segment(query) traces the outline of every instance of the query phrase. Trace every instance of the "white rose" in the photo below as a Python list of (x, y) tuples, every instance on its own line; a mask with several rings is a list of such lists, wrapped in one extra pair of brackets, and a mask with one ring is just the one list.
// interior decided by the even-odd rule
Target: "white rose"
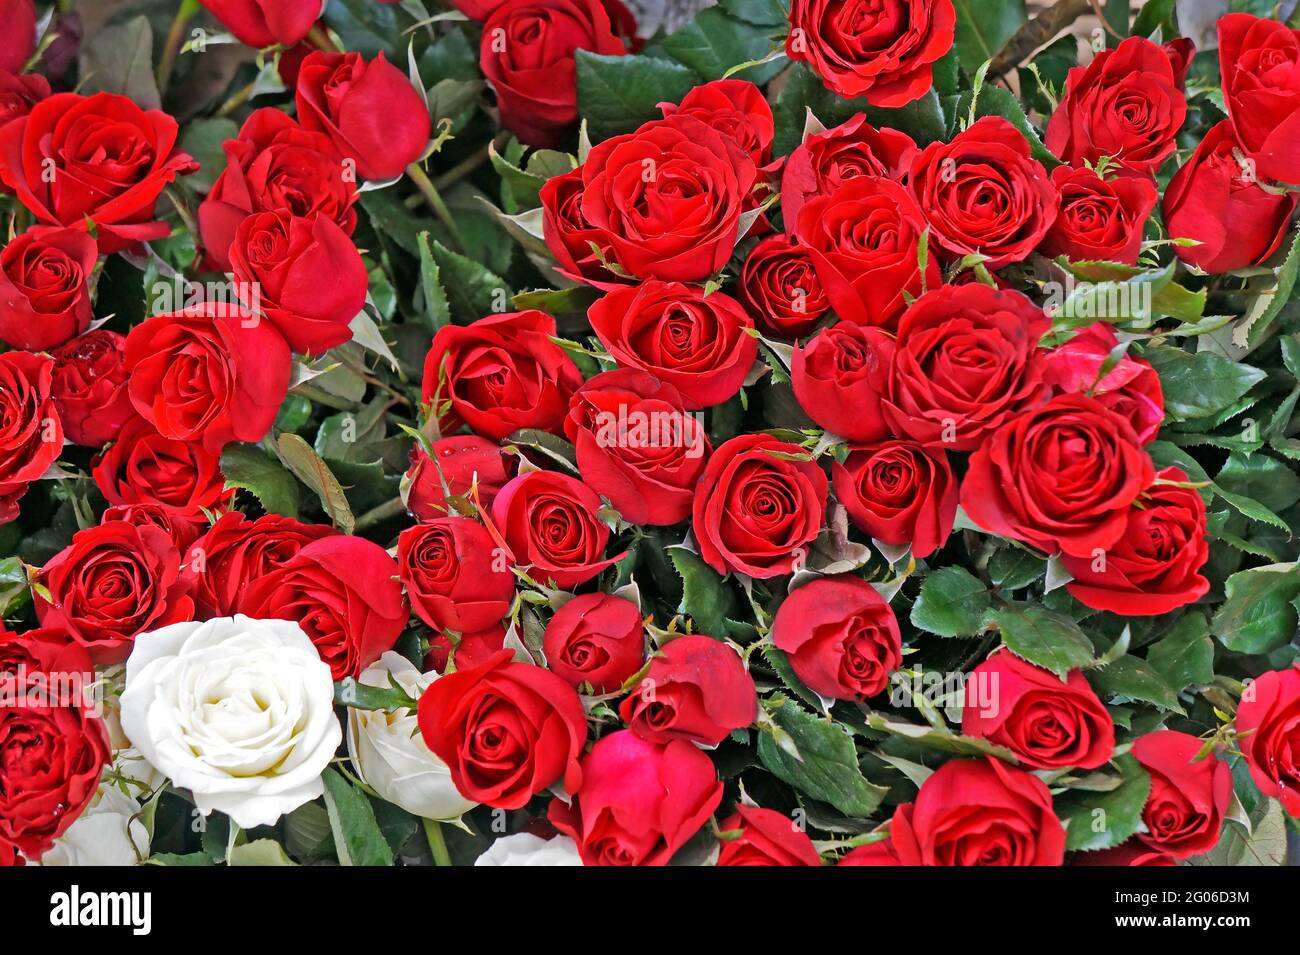
[[(363, 780), (382, 798), (415, 815), (436, 820), (447, 820), (457, 818), (478, 804), (467, 799), (456, 789), (446, 764), (428, 749), (419, 730), (415, 710), (401, 709), (391, 712), (348, 708), (348, 746), (351, 759)], [(416, 667), (400, 654), (390, 651), (358, 677), (358, 682), (371, 687), (390, 688), (389, 676), (411, 699), (417, 699), (439, 675), (433, 671), (422, 675)]]
[(274, 824), (280, 817), (323, 793), (322, 775), (343, 736), (334, 711), (331, 672), (297, 622), (253, 619), (241, 615), (175, 624), (137, 637), (127, 665), (126, 686), (121, 699), (121, 724), (126, 735), (147, 761), (180, 788), (189, 789), (201, 813), (222, 811), (243, 829)]
[(528, 833), (517, 833), (497, 840), (474, 862), (475, 866), (583, 866), (582, 861), (575, 842), (567, 836), (559, 835), (547, 840)]
[(132, 866), (147, 858), (149, 853), (149, 838), (146, 826), (136, 816), (141, 810), (140, 803), (111, 782), (103, 782), (89, 806), (41, 858), (40, 866)]

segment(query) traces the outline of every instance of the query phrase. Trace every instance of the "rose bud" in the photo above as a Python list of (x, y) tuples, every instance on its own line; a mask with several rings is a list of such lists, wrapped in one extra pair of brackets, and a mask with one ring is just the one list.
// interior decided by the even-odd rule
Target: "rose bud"
[(991, 116), (978, 120), (947, 143), (935, 142), (916, 155), (911, 167), (908, 188), (931, 225), (931, 255), (940, 249), (952, 260), (975, 254), (985, 256), (987, 268), (993, 269), (1028, 258), (1051, 227), (1057, 215), (1059, 195), (1042, 164), (1032, 158), (1029, 142), (1015, 126), (1001, 117)]
[(92, 462), (92, 475), (98, 488), (110, 504), (158, 504), (180, 517), (201, 519), (203, 510), (214, 510), (229, 501), (235, 490), (226, 488), (218, 457), (198, 444), (164, 437), (142, 418), (132, 417), (122, 428), (115, 442)]
[(917, 149), (915, 142), (906, 133), (891, 129), (877, 129), (867, 122), (864, 113), (857, 113), (839, 126), (806, 136), (801, 144), (792, 151), (786, 162), (781, 183), (781, 209), (788, 228), (798, 221), (800, 208), (812, 198), (834, 194), (841, 185), (855, 178), (868, 177), (886, 178), (901, 182), (906, 178)]
[(1252, 779), (1264, 795), (1280, 800), (1285, 811), (1293, 817), (1300, 817), (1300, 764), (1296, 754), (1300, 752), (1300, 664), (1289, 669), (1266, 672), (1247, 685), (1236, 714), (1237, 741), (1245, 757)]
[(569, 589), (586, 582), (620, 559), (622, 555), (606, 559), (602, 557), (611, 532), (600, 516), (602, 504), (599, 497), (581, 481), (557, 472), (533, 471), (512, 479), (497, 496), (492, 506), (492, 521), (501, 532), (513, 556), (514, 564), (527, 572), (534, 581), (564, 589)]
[(795, 340), (808, 334), (819, 324), (831, 305), (816, 275), (813, 262), (807, 249), (785, 236), (773, 235), (760, 240), (749, 253), (742, 267), (736, 295), (762, 333), (784, 340)]
[(958, 501), (958, 484), (945, 451), (904, 440), (888, 440), (872, 444), (851, 444), (845, 462), (832, 461), (831, 472), (836, 498), (844, 507), (854, 525), (877, 541), (893, 546), (910, 545), (912, 555), (918, 559), (928, 557), (945, 544), (954, 526)]
[(16, 349), (39, 351), (57, 346), (87, 330), (93, 317), (88, 282), (94, 270), (98, 255), (95, 241), (85, 232), (72, 229), (36, 226), (14, 237), (0, 254), (0, 295), (5, 306), (0, 312), (0, 340)]
[(647, 675), (620, 705), (620, 715), (634, 733), (653, 742), (686, 740), (710, 747), (716, 746), (733, 731), (750, 725), (757, 717), (757, 699), (755, 685), (738, 653), (726, 643), (708, 636), (692, 634), (677, 637), (666, 643), (652, 658)]
[(53, 352), (54, 363), (52, 392), (68, 440), (83, 446), (98, 448), (115, 439), (126, 421), (135, 416), (127, 390), (127, 375), (125, 367), (125, 336), (103, 329), (96, 329), (69, 341)]
[(0, 38), (0, 69), (13, 73), (20, 73), (36, 50), (36, 38), (37, 16), (33, 0), (0, 0)]
[[(1101, 404), (1132, 423), (1142, 444), (1147, 445), (1156, 438), (1164, 419), (1163, 391), (1158, 374), (1148, 362), (1125, 353), (1117, 361), (1110, 358), (1119, 341), (1114, 328), (1106, 322), (1099, 322), (1080, 331), (1070, 340), (1047, 352), (1044, 380), (1059, 393), (1088, 393)], [(1102, 368), (1109, 364), (1110, 368), (1103, 377)]]
[(628, 279), (609, 270), (592, 247), (600, 247), (605, 232), (592, 226), (583, 212), (584, 168), (580, 166), (569, 172), (549, 178), (539, 191), (542, 214), (543, 238), (560, 274), (575, 282), (591, 284), (603, 289), (628, 284)]
[(533, 664), (512, 662), (513, 651), (503, 650), (480, 665), (459, 669), (436, 680), (420, 698), (417, 722), (426, 745), (447, 764), (456, 787), (464, 797), (495, 808), (517, 809), (555, 783), (574, 794), (584, 782), (579, 763), (588, 729), (582, 705), (576, 691), (558, 676)]
[(499, 490), (513, 477), (518, 459), (515, 455), (506, 454), (496, 443), (475, 435), (459, 435), (431, 442), (432, 457), (418, 446), (411, 453), (412, 463), (402, 481), (407, 509), (417, 521), (430, 521), (453, 512), (447, 500), (448, 496), (469, 498), (471, 487), (477, 485), (480, 503), (488, 511)]
[(701, 558), (719, 573), (733, 571), (761, 579), (785, 575), (802, 566), (809, 546), (824, 525), (829, 485), (826, 475), (802, 448), (765, 434), (745, 434), (729, 440), (715, 451), (696, 490), (692, 514), (692, 526)]
[(694, 490), (712, 448), (702, 423), (685, 410), (678, 389), (636, 369), (619, 369), (595, 375), (574, 394), (564, 426), (566, 436), (575, 443), (578, 468), (586, 485), (607, 499), (624, 520), (639, 525), (673, 525), (689, 517)]
[(645, 630), (640, 609), (632, 602), (610, 594), (594, 593), (577, 596), (563, 605), (546, 626), (543, 649), (548, 668), (576, 687), (588, 685), (596, 695), (617, 692), (629, 678), (641, 668), (645, 659)]
[[(153, 526), (163, 530), (173, 542), (182, 559), (187, 559), (190, 546), (209, 528), (206, 518), (199, 520), (181, 516), (158, 503), (140, 503), (134, 504), (112, 505), (106, 508), (101, 517), (101, 523), (122, 521), (138, 527)], [(186, 568), (182, 564), (182, 578)]]
[(200, 0), (203, 6), (243, 44), (260, 50), (277, 44), (287, 47), (292, 46), (305, 37), (322, 13), (321, 0)]
[(1025, 766), (1037, 769), (1079, 768), (1092, 770), (1108, 762), (1115, 748), (1114, 725), (1110, 715), (1079, 669), (1071, 670), (1064, 682), (1055, 674), (1027, 662), (1006, 650), (997, 651), (972, 671), (967, 681), (962, 720), (962, 735), (986, 740), (1010, 750)]
[(732, 398), (741, 388), (757, 357), (759, 343), (746, 332), (755, 325), (738, 301), (719, 291), (706, 295), (701, 287), (648, 280), (636, 287), (611, 291), (591, 306), (587, 314), (593, 331), (620, 366), (641, 369), (677, 389), (687, 410), (698, 410), (715, 406)]
[(854, 848), (838, 860), (837, 865), (844, 866), (887, 866), (894, 867), (902, 865), (890, 840), (887, 839)]
[(681, 100), (679, 104), (660, 103), (659, 107), (666, 117), (677, 113), (690, 115), (729, 137), (748, 153), (754, 164), (760, 166), (770, 161), (774, 134), (774, 120), (771, 108), (759, 87), (747, 80), (731, 79), (719, 79), (694, 87)]
[(153, 219), (158, 198), (169, 183), (199, 169), (192, 157), (174, 148), (178, 130), (176, 120), (158, 110), (143, 110), (125, 96), (103, 92), (88, 97), (69, 92), (53, 95), (36, 104), (29, 114), (0, 127), (0, 177), (38, 222), (88, 231), (93, 224), (99, 252), (106, 255), (170, 234), (169, 224)]
[(1160, 851), (1148, 848), (1134, 838), (1112, 849), (1104, 850), (1078, 852), (1072, 858), (1070, 864), (1076, 866), (1144, 867), (1175, 866), (1179, 864), (1174, 857)]
[[(40, 74), (30, 73), (21, 75), (0, 66), (0, 129), (11, 121), (27, 115), (36, 104), (51, 95), (51, 88), (48, 80)], [(9, 35), (9, 31), (5, 30), (0, 32)]]
[(1178, 169), (1165, 192), (1162, 208), (1170, 237), (1196, 240), (1200, 245), (1175, 247), (1175, 253), (1184, 263), (1211, 273), (1222, 273), (1262, 263), (1278, 249), (1286, 235), (1298, 201), (1296, 193), (1265, 190), (1247, 167), (1237, 160), (1238, 144), (1233, 137), (1231, 123), (1224, 121), (1211, 128), (1190, 158)]
[(509, 610), (514, 593), (514, 575), (510, 572), (508, 561), (484, 526), (473, 519), (453, 516), (440, 518), (408, 528), (399, 535), (397, 549), (398, 573), (415, 614), (435, 630), (452, 630), (459, 634), (487, 629), (499, 623)]
[(894, 339), (884, 331), (850, 322), (841, 322), (818, 332), (805, 346), (795, 345), (792, 352), (791, 383), (798, 403), (814, 422), (834, 434), (851, 441), (870, 441), (882, 438), (891, 433), (880, 404), (880, 391), (887, 376), (895, 349)]
[(901, 634), (892, 608), (873, 586), (859, 577), (846, 574), (819, 578), (795, 589), (779, 607), (772, 628), (774, 646), (786, 653), (797, 677), (816, 693), (828, 699), (864, 700), (885, 691), (891, 674), (902, 665)]
[(1135, 834), (1134, 839), (1152, 849), (1182, 859), (1208, 852), (1217, 845), (1232, 798), (1233, 782), (1230, 767), (1213, 753), (1197, 758), (1203, 748), (1202, 740), (1188, 734), (1169, 730), (1159, 730), (1140, 737), (1133, 742), (1131, 753), (1151, 777), (1151, 789), (1141, 815), (1147, 831)]
[(429, 651), (424, 659), (424, 667), (442, 673), (446, 672), (449, 661), (454, 657), (457, 670), (480, 666), (503, 648), (506, 635), (505, 627), (499, 622), (481, 631), (460, 634), (455, 640), (449, 635), (440, 633), (431, 635)]
[(1158, 199), (1156, 185), (1147, 177), (1125, 172), (1105, 180), (1092, 169), (1061, 166), (1052, 171), (1052, 181), (1061, 195), (1060, 212), (1039, 248), (1042, 254), (1053, 257), (1063, 255), (1071, 261), (1110, 261), (1135, 265), (1141, 250), (1144, 227)]
[(1230, 13), (1217, 19), (1219, 60), (1224, 104), (1243, 152), (1255, 163), (1259, 177), (1293, 183), (1298, 179), (1297, 162), (1300, 158), (1300, 135), (1295, 118), (1300, 109), (1300, 32), (1277, 20), (1258, 17), (1243, 13)]
[(676, 741), (656, 745), (629, 731), (616, 731), (599, 739), (582, 761), (583, 785), (570, 804), (557, 797), (550, 802), (547, 818), (563, 833), (575, 839), (585, 865), (662, 866), (703, 827), (721, 801), (723, 789), (710, 758), (691, 743)]
[[(12, 496), (15, 502), (30, 482), (41, 479), (63, 450), (64, 433), (52, 394), (54, 362), (47, 356), (26, 352), (7, 352), (0, 355), (0, 420), (4, 425), (0, 432), (0, 497)], [(9, 520), (17, 516), (15, 510)]]
[(719, 826), (720, 833), (740, 833), (737, 837), (720, 839), (720, 852), (716, 866), (821, 866), (821, 858), (807, 833), (790, 817), (776, 811), (752, 806), (738, 805), (735, 813)]

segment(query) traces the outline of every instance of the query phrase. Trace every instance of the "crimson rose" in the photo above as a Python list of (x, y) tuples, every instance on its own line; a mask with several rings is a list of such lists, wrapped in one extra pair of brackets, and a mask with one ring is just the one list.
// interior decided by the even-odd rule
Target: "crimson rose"
[[(1164, 419), (1163, 391), (1158, 374), (1148, 362), (1125, 353), (1116, 360), (1111, 355), (1119, 342), (1112, 324), (1100, 322), (1081, 330), (1068, 341), (1047, 352), (1044, 378), (1058, 393), (1086, 393), (1097, 399), (1099, 403), (1131, 422), (1142, 444), (1147, 445), (1156, 438)], [(1102, 376), (1102, 369), (1108, 365), (1110, 369)]]
[(1255, 162), (1258, 176), (1292, 183), (1300, 178), (1297, 166), (1300, 161), (1300, 32), (1277, 20), (1258, 17), (1243, 13), (1230, 13), (1217, 20), (1219, 58), (1223, 98), (1233, 129), (1244, 153)]
[(844, 462), (832, 462), (831, 471), (836, 499), (843, 505), (852, 523), (876, 540), (892, 546), (910, 545), (912, 555), (918, 559), (930, 556), (945, 544), (954, 526), (958, 502), (958, 484), (945, 451), (905, 440), (887, 440), (869, 444), (850, 444)]
[(399, 535), (397, 548), (398, 572), (415, 614), (436, 630), (450, 630), (460, 633), (484, 630), (497, 624), (509, 611), (514, 592), (514, 578), (505, 559), (486, 528), (477, 521), (465, 517), (447, 516), (408, 528)]
[(721, 840), (720, 852), (716, 866), (821, 866), (821, 859), (812, 841), (804, 830), (788, 816), (771, 810), (742, 804), (737, 806), (735, 813), (719, 825), (720, 833), (737, 833), (737, 836)]
[(95, 240), (82, 230), (55, 227), (32, 227), (12, 239), (0, 254), (0, 293), (5, 307), (0, 312), (0, 340), (14, 348), (36, 351), (50, 349), (87, 330), (93, 316), (88, 283), (94, 271), (98, 255)]
[(817, 278), (813, 262), (808, 250), (796, 241), (780, 234), (764, 237), (749, 251), (741, 270), (736, 295), (762, 333), (781, 339), (794, 340), (803, 337), (816, 328), (830, 307), (830, 302)]
[(1135, 834), (1135, 840), (1153, 849), (1180, 859), (1208, 852), (1217, 845), (1232, 798), (1233, 784), (1231, 768), (1212, 752), (1198, 759), (1203, 746), (1201, 739), (1188, 734), (1169, 730), (1159, 730), (1140, 737), (1133, 742), (1131, 753), (1151, 777), (1151, 788), (1142, 815), (1147, 831)]
[(322, 13), (321, 0), (199, 0), (243, 44), (259, 49), (279, 44), (289, 48), (305, 37)]
[(40, 479), (57, 459), (63, 447), (63, 430), (52, 395), (54, 362), (47, 356), (24, 352), (7, 352), (0, 355), (0, 498), (13, 498), (0, 507), (0, 524), (12, 520), (17, 516), (16, 501), (30, 482)]
[(233, 497), (234, 489), (226, 489), (217, 454), (205, 450), (201, 444), (164, 437), (143, 418), (133, 417), (122, 427), (115, 443), (94, 460), (92, 474), (98, 488), (110, 504), (159, 504), (179, 517), (198, 518), (203, 510), (213, 510)]
[(1248, 685), (1239, 705), (1236, 716), (1237, 737), (1253, 780), (1263, 794), (1280, 800), (1285, 811), (1293, 817), (1300, 817), (1300, 663), (1290, 669), (1266, 672)]
[(881, 394), (895, 351), (894, 339), (884, 331), (850, 322), (841, 322), (818, 332), (805, 346), (795, 345), (792, 352), (791, 383), (798, 403), (813, 421), (829, 431), (851, 441), (873, 441), (891, 433), (881, 405)]
[(750, 725), (758, 716), (755, 684), (739, 655), (728, 644), (710, 636), (689, 634), (676, 637), (662, 646), (652, 659), (646, 676), (620, 705), (620, 715), (634, 733), (650, 741), (689, 740), (708, 747), (716, 746), (732, 732)]
[(506, 454), (496, 443), (474, 435), (458, 435), (431, 442), (429, 454), (417, 445), (411, 453), (412, 463), (402, 481), (408, 511), (419, 521), (429, 521), (445, 516), (452, 511), (448, 496), (469, 499), (471, 487), (477, 485), (478, 499), (484, 508), (489, 510), (498, 492), (513, 477), (518, 457)]
[(126, 386), (125, 336), (104, 329), (96, 329), (69, 341), (53, 352), (54, 362), (52, 392), (67, 438), (75, 444), (98, 448), (115, 439), (126, 421), (135, 415)]
[(1040, 251), (1049, 256), (1063, 255), (1074, 261), (1110, 261), (1135, 265), (1140, 252), (1144, 227), (1159, 197), (1155, 184), (1146, 176), (1123, 172), (1105, 180), (1092, 169), (1061, 166), (1052, 171), (1052, 181), (1061, 196), (1060, 213), (1041, 244)]
[(587, 684), (595, 694), (615, 693), (642, 665), (645, 658), (645, 630), (640, 609), (630, 601), (610, 594), (594, 593), (577, 596), (563, 605), (546, 626), (543, 649), (548, 668), (576, 687)]

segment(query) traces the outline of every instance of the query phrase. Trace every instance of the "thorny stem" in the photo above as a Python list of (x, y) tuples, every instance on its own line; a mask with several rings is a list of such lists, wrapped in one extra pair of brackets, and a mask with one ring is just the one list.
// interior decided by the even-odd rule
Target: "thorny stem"
[(413, 162), (405, 171), (449, 233), (460, 252), (464, 253), (465, 245), (458, 228), (438, 189), (420, 166)]

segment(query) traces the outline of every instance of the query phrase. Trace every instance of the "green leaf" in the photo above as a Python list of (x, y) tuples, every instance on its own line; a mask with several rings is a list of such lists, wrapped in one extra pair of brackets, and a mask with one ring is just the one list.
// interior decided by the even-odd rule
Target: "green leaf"
[(1247, 336), (1248, 345), (1253, 346), (1263, 341), (1265, 331), (1269, 328), (1291, 299), (1300, 273), (1300, 230), (1293, 235), (1286, 257), (1282, 264), (1274, 270), (1277, 276), (1277, 284), (1267, 293), (1267, 304), (1259, 315), (1250, 319)]
[(369, 800), (334, 769), (328, 767), (323, 774), (326, 807), (340, 864), (347, 866), (389, 866), (393, 860), (393, 853), (379, 827)]
[(81, 83), (78, 92), (85, 94), (108, 92), (125, 96), (144, 109), (160, 109), (161, 99), (155, 79), (152, 60), (153, 38), (149, 20), (141, 14), (125, 23), (100, 29), (82, 49), (80, 60)]
[(179, 139), (179, 147), (200, 163), (201, 169), (184, 179), (187, 184), (202, 192), (206, 192), (225, 169), (226, 161), (223, 146), (225, 141), (238, 137), (238, 126), (233, 120), (223, 117), (197, 119), (185, 125)]
[(0, 617), (8, 617), (30, 598), (29, 582), (26, 568), (20, 557), (11, 556), (0, 560)]
[(991, 597), (984, 583), (960, 566), (949, 566), (933, 572), (925, 580), (910, 615), (911, 623), (920, 629), (946, 637), (973, 636), (982, 631), (984, 625), (983, 618), (990, 605)]
[(162, 852), (154, 853), (146, 860), (146, 864), (173, 867), (214, 866), (214, 862), (206, 852), (195, 852), (182, 854)]
[[(770, 26), (758, 26), (733, 18), (717, 7), (710, 7), (697, 14), (694, 18), (664, 39), (660, 45), (664, 52), (706, 80), (720, 79), (734, 66), (762, 59), (778, 45), (773, 38), (774, 32)], [(760, 84), (766, 83), (786, 66), (784, 60), (778, 60), (749, 68), (732, 75)]]
[(1130, 700), (1149, 703), (1165, 710), (1180, 713), (1185, 712), (1177, 698), (1177, 693), (1147, 661), (1131, 655), (1126, 655), (1100, 668), (1090, 671), (1088, 675), (1094, 686), (1101, 694), (1119, 698), (1119, 702)]
[(1154, 366), (1161, 380), (1166, 413), (1169, 418), (1178, 421), (1200, 418), (1218, 413), (1239, 400), (1267, 375), (1257, 368), (1235, 362), (1209, 351), (1188, 352), (1168, 345), (1148, 345), (1141, 355)]
[(1156, 30), (1172, 27), (1172, 21), (1175, 4), (1175, 0), (1147, 0), (1138, 13), (1133, 23), (1131, 35), (1136, 36), (1150, 37)]
[(1235, 453), (1230, 455), (1215, 479), (1219, 488), (1227, 490), (1233, 494), (1252, 499), (1275, 513), (1285, 511), (1300, 500), (1300, 479), (1292, 469), (1277, 459), (1261, 453), (1246, 455)]
[(280, 459), (293, 474), (318, 496), (325, 512), (341, 532), (351, 534), (354, 527), (355, 520), (346, 496), (338, 480), (325, 463), (306, 442), (303, 438), (295, 434), (281, 434), (276, 445)]
[(1023, 588), (1042, 578), (1046, 570), (1046, 561), (1019, 547), (1005, 547), (994, 554), (988, 563), (988, 575), (992, 583), (1001, 590), (1012, 591)]
[(998, 627), (1008, 648), (1022, 659), (1049, 670), (1064, 679), (1071, 670), (1083, 667), (1092, 662), (1094, 655), (1093, 644), (1074, 621), (1062, 615), (1033, 604), (1013, 603), (1003, 608), (990, 611), (985, 618), (987, 622)]
[(677, 63), (642, 55), (630, 56), (599, 55), (581, 49), (576, 52), (578, 111), (586, 120), (591, 136), (597, 141), (619, 133), (630, 132), (645, 122), (659, 117), (658, 102), (677, 102), (697, 84), (697, 78), (691, 70)]
[(291, 517), (297, 517), (297, 485), (292, 476), (278, 460), (254, 444), (229, 444), (222, 450), (220, 464), (227, 486), (244, 489), (256, 497), (267, 511)]
[(683, 597), (678, 610), (694, 619), (698, 632), (721, 639), (727, 633), (726, 620), (734, 604), (734, 595), (720, 575), (710, 567), (697, 555), (680, 547), (672, 547), (668, 552), (673, 565), (683, 582)]
[(803, 682), (794, 671), (790, 663), (788, 655), (773, 644), (763, 644), (761, 651), (781, 680), (791, 691), (806, 703), (817, 710), (823, 710), (825, 705), (819, 696), (809, 688)]
[(1133, 756), (1125, 754), (1114, 760), (1124, 780), (1116, 787), (1106, 791), (1070, 789), (1055, 799), (1056, 814), (1067, 827), (1067, 849), (1071, 851), (1093, 851), (1112, 848), (1121, 844), (1142, 827), (1142, 812), (1151, 789), (1151, 778)]
[(506, 281), (475, 261), (450, 250), (436, 240), (430, 240), (428, 246), (432, 259), (438, 270), (438, 278), (445, 291), (451, 319), (461, 325), (467, 325), (504, 309), (497, 307), (509, 301), (512, 292)]
[(403, 709), (415, 709), (419, 704), (398, 687), (374, 687), (358, 682), (354, 677), (347, 677), (335, 683), (335, 704), (342, 706), (347, 706), (363, 710), (378, 710), (390, 713)]
[(972, 74), (986, 61), (991, 60), (1027, 20), (1026, 0), (954, 0), (956, 15), (955, 45), (963, 67)]
[(1147, 661), (1169, 686), (1177, 688), (1207, 684), (1213, 681), (1214, 646), (1209, 634), (1208, 622), (1202, 613), (1190, 612), (1181, 616), (1168, 633), (1147, 649)]
[(335, 855), (328, 812), (321, 803), (314, 801), (304, 804), (285, 816), (283, 822), (286, 849), (296, 858), (306, 861), (315, 861), (328, 856), (332, 859)]
[[(1047, 149), (1037, 131), (1030, 122), (1018, 100), (1008, 89), (985, 83), (979, 90), (979, 98), (974, 110), (975, 117), (998, 116), (1008, 120), (1024, 135), (1030, 146), (1033, 157), (1050, 170), (1061, 164), (1061, 160)], [(973, 93), (968, 91), (960, 99), (956, 108), (956, 116), (967, 117), (970, 113)]]
[(287, 855), (283, 847), (273, 839), (263, 838), (238, 845), (231, 849), (227, 861), (229, 866), (292, 866), (296, 865)]
[(1258, 567), (1232, 574), (1225, 583), (1225, 600), (1211, 620), (1211, 632), (1225, 648), (1239, 653), (1254, 654), (1267, 653), (1286, 645), (1294, 636), (1297, 623), (1296, 599), (1300, 596), (1300, 561)]

